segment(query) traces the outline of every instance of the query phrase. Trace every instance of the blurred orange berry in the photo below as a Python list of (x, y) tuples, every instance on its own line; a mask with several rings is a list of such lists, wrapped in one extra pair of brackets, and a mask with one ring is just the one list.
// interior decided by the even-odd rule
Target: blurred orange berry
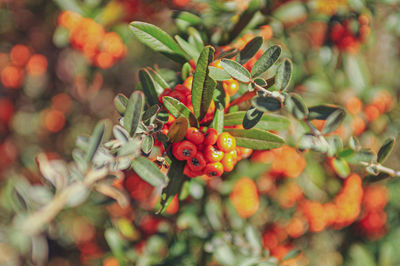
[(54, 133), (59, 131), (64, 127), (65, 123), (65, 118), (64, 114), (60, 111), (58, 110), (52, 109), (48, 111), (47, 111), (45, 115), (45, 123), (47, 130), (48, 130)]
[(167, 213), (171, 215), (176, 214), (178, 212), (179, 208), (179, 202), (178, 195), (175, 195), (174, 197), (168, 206), (166, 210), (166, 214)]
[(103, 261), (102, 265), (105, 266), (119, 266), (119, 262), (118, 259), (117, 259), (114, 257), (108, 257)]
[(235, 184), (232, 192), (229, 197), (234, 207), (238, 213), (242, 218), (248, 218), (255, 214), (258, 209), (260, 204), (256, 185), (254, 181), (249, 178), (245, 177), (238, 180)]
[(363, 104), (361, 100), (357, 97), (351, 97), (351, 98), (347, 100), (345, 106), (349, 113), (353, 115), (360, 113), (362, 109)]
[(18, 66), (25, 66), (29, 59), (31, 54), (30, 50), (27, 46), (18, 44), (18, 45), (13, 46), (13, 47), (10, 52), (10, 58), (13, 65)]
[(27, 64), (26, 69), (28, 73), (29, 74), (33, 76), (38, 76), (42, 75), (46, 72), (48, 64), (47, 58), (44, 56), (39, 54), (36, 54), (32, 55)]
[(24, 75), (22, 69), (18, 67), (9, 65), (4, 68), (1, 72), (1, 80), (4, 87), (9, 88), (17, 88), (21, 87), (23, 80)]

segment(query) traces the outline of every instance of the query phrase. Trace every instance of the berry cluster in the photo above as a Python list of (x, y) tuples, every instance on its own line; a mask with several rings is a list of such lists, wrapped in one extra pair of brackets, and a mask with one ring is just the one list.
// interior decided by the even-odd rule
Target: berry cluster
[(242, 155), (247, 156), (248, 152), (247, 149), (237, 147), (235, 138), (226, 132), (219, 134), (214, 128), (208, 128), (204, 133), (200, 130), (191, 126), (185, 134), (185, 138), (183, 141), (172, 144), (172, 153), (175, 158), (182, 161), (185, 160), (187, 163), (184, 169), (184, 174), (190, 177), (195, 177), (205, 175), (212, 177), (220, 176), (225, 172), (231, 172), (239, 159), (242, 159)]
[(58, 21), (59, 25), (66, 28), (69, 32), (69, 40), (72, 46), (83, 53), (87, 59), (89, 59), (94, 65), (104, 69), (110, 68), (116, 61), (120, 59), (126, 54), (127, 48), (123, 43), (118, 34), (114, 32), (106, 32), (102, 25), (89, 18), (83, 18), (80, 14), (69, 11), (65, 11), (60, 14)]
[(2, 85), (6, 88), (16, 89), (21, 87), (27, 77), (39, 77), (45, 74), (47, 70), (48, 62), (46, 57), (40, 54), (33, 53), (33, 51), (30, 47), (20, 44), (16, 44), (18, 45), (13, 46), (9, 54), (5, 53), (0, 53), (0, 63), (1, 81)]
[[(354, 53), (358, 51), (361, 43), (365, 41), (371, 31), (369, 25), (369, 17), (366, 15), (361, 15), (355, 19), (350, 18), (342, 20), (335, 20), (333, 24), (330, 29), (329, 39), (339, 50)], [(354, 24), (357, 24), (357, 29), (355, 30)]]

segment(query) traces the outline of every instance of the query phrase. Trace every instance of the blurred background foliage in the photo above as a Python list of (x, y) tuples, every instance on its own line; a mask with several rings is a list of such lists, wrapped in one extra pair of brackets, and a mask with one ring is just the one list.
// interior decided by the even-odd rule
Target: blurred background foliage
[[(172, 87), (181, 81), (176, 73), (181, 71), (180, 66), (145, 47), (132, 36), (128, 26), (130, 21), (145, 21), (156, 25), (173, 35), (178, 34), (187, 37), (188, 25), (179, 16), (183, 10), (202, 18), (191, 26), (201, 32), (203, 40), (212, 45), (241, 47), (258, 34), (271, 44), (281, 44), (284, 54), (292, 59), (295, 70), (288, 90), (301, 94), (307, 105), (334, 104), (345, 107), (348, 114), (343, 125), (334, 132), (347, 142), (351, 135), (357, 136), (362, 146), (377, 152), (386, 137), (397, 137), (400, 127), (400, 115), (398, 106), (400, 81), (400, 2), (396, 0), (259, 0), (255, 10), (251, 9), (250, 1), (208, 0), (53, 0), (0, 0), (0, 265), (261, 265), (400, 265), (400, 181), (395, 177), (374, 184), (351, 182), (367, 175), (364, 169), (346, 165), (313, 152), (304, 152), (288, 146), (271, 151), (253, 153), (249, 160), (242, 160), (231, 174), (211, 181), (194, 179), (183, 189), (189, 196), (163, 215), (156, 215), (153, 203), (149, 203), (154, 188), (131, 172), (125, 172), (125, 178), (135, 179), (135, 193), (131, 192), (130, 207), (121, 208), (114, 200), (94, 192), (83, 202), (85, 193), (78, 192), (74, 198), (76, 207), (63, 209), (40, 233), (29, 236), (18, 226), (28, 215), (50, 201), (56, 188), (41, 177), (35, 159), (37, 154), (44, 153), (48, 160), (71, 160), (78, 136), (90, 135), (98, 120), (106, 118), (117, 124), (119, 116), (112, 101), (117, 93), (128, 95), (138, 86), (138, 69), (149, 66), (155, 68)], [(238, 179), (246, 186), (245, 176), (256, 184), (253, 201), (258, 203), (256, 212), (248, 217), (235, 207), (234, 192)], [(297, 147), (304, 132), (292, 118), (290, 129), (280, 132), (290, 146)], [(331, 206), (343, 206), (349, 214), (342, 224), (328, 219), (326, 212)], [(399, 170), (400, 151), (395, 143), (394, 151), (385, 163), (388, 167)], [(346, 200), (346, 206), (340, 203), (340, 196)]]

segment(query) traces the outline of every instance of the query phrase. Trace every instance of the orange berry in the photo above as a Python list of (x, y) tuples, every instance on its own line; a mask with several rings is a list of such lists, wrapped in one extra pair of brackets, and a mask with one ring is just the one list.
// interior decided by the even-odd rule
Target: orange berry
[(10, 58), (13, 65), (18, 66), (25, 66), (29, 59), (31, 54), (30, 50), (27, 46), (18, 44), (18, 45), (13, 46), (13, 47), (10, 52)]
[(223, 173), (223, 166), (220, 162), (216, 162), (214, 163), (208, 163), (205, 168), (204, 171), (205, 174), (211, 177), (218, 177), (222, 175)]
[(361, 100), (357, 97), (352, 97), (346, 101), (346, 109), (347, 109), (349, 113), (354, 115), (360, 113), (362, 109), (363, 104)]
[(224, 153), (221, 151), (217, 149), (213, 146), (211, 145), (207, 145), (204, 149), (204, 155), (207, 162), (217, 162), (221, 161), (224, 156)]
[(193, 79), (193, 76), (190, 76), (186, 78), (183, 84), (190, 92), (192, 88)]
[(257, 188), (255, 182), (249, 178), (245, 177), (238, 180), (235, 184), (233, 190), (230, 195), (229, 198), (239, 215), (243, 218), (248, 218), (255, 214), (259, 208), (260, 203), (259, 200)]
[(221, 161), (222, 165), (223, 165), (225, 173), (226, 172), (231, 172), (233, 170), (235, 163), (234, 156), (230, 153), (225, 153), (223, 159)]
[(236, 139), (228, 133), (226, 132), (224, 132), (220, 134), (217, 139), (217, 145), (218, 149), (223, 151), (224, 152), (229, 152), (235, 149), (236, 147)]
[(231, 79), (229, 80), (225, 80), (221, 83), (223, 83), (223, 87), (226, 93), (231, 96), (235, 94), (238, 90), (239, 88), (239, 84), (237, 80)]

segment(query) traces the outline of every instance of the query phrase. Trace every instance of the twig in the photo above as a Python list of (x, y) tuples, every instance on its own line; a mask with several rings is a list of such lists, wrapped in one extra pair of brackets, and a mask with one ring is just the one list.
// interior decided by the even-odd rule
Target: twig
[(400, 171), (397, 171), (393, 169), (389, 168), (379, 164), (364, 162), (359, 163), (364, 166), (369, 167), (371, 166), (376, 167), (377, 170), (384, 173), (388, 174), (392, 177), (400, 177)]

